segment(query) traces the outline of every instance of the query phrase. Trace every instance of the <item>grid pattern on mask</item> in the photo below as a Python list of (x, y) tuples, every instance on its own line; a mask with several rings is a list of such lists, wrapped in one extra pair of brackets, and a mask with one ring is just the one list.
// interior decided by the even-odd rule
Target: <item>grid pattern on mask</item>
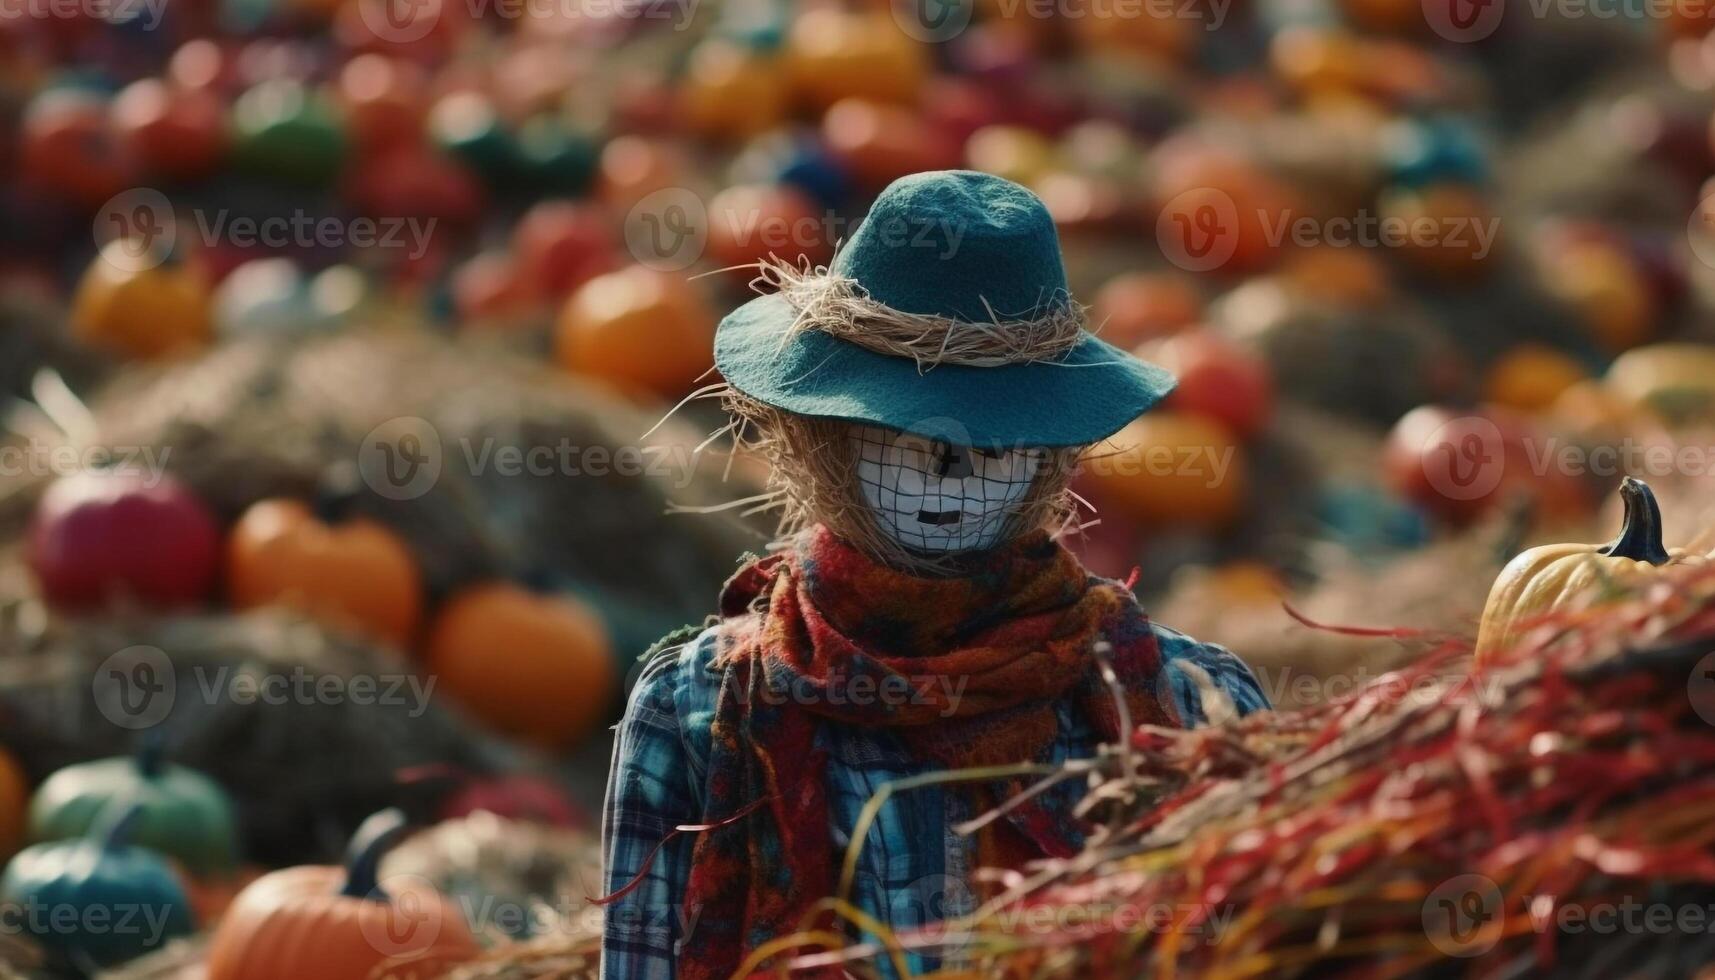
[[(1026, 498), (1042, 464), (1045, 452), (1033, 449), (1011, 450), (1004, 453), (984, 452), (871, 426), (856, 426), (850, 436), (857, 451), (858, 477), (866, 500), (875, 510), (879, 525), (906, 547), (929, 552), (978, 550), (996, 545), (1018, 503)], [(923, 493), (912, 492), (913, 487), (922, 487)]]

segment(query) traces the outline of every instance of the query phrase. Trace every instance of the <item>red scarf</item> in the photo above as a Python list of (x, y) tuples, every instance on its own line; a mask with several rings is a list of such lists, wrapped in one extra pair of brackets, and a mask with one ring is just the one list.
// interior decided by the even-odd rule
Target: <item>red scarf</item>
[[(824, 722), (890, 729), (916, 758), (945, 770), (1041, 760), (1057, 734), (1056, 700), (1071, 693), (1106, 740), (1120, 738), (1118, 710), (1090, 655), (1096, 640), (1106, 638), (1134, 723), (1169, 723), (1153, 692), (1160, 661), (1149, 624), (1124, 586), (1090, 576), (1071, 554), (1041, 531), (969, 559), (958, 577), (928, 579), (873, 562), (820, 527), (804, 533), (788, 551), (746, 564), (723, 590), (716, 669), (723, 677), (714, 719), (705, 800), (706, 830), (696, 843), (685, 902), (700, 913), (680, 955), (679, 975), (687, 980), (727, 980), (757, 944), (801, 929), (812, 904), (833, 894), (836, 864), (817, 728)], [(1068, 815), (1025, 806), (994, 828), (1014, 841), (1012, 859), (1073, 854), (1083, 836)], [(1021, 786), (969, 785), (983, 809)]]

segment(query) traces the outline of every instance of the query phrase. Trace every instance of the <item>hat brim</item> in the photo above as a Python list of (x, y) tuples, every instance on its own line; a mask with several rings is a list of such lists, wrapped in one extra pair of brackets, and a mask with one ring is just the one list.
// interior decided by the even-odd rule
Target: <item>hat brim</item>
[(715, 340), (715, 364), (728, 383), (746, 396), (795, 415), (879, 425), (970, 446), (1070, 447), (1095, 443), (1118, 431), (1169, 394), (1177, 383), (1170, 373), (1088, 334), (1058, 360), (994, 367), (939, 365), (922, 369), (911, 359), (880, 354), (814, 329), (789, 333), (796, 311), (778, 294), (755, 298), (722, 319)]

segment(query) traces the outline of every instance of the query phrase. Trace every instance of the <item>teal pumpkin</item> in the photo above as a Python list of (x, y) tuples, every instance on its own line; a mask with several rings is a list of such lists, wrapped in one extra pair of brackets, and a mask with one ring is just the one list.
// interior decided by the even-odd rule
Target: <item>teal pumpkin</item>
[(44, 781), (32, 799), (28, 816), (28, 837), (34, 841), (53, 841), (86, 836), (102, 814), (117, 801), (135, 802), (141, 809), (130, 840), (175, 859), (199, 876), (232, 870), (237, 858), (236, 823), (229, 797), (216, 782), (194, 770), (164, 761), (159, 744), (149, 740), (136, 757), (121, 757), (88, 762), (63, 768)]
[(145, 810), (140, 804), (130, 804), (111, 811), (92, 837), (32, 845), (15, 856), (0, 877), (0, 900), (14, 919), (9, 923), (37, 941), (45, 949), (87, 972), (90, 966), (110, 966), (128, 961), (194, 931), (190, 902), (170, 865), (158, 854), (127, 842)]

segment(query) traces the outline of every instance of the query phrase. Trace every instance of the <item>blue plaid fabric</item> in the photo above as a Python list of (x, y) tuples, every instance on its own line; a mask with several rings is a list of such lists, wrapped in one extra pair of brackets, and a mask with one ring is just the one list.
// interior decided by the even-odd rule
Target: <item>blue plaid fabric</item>
[[(675, 826), (702, 821), (701, 793), (709, 754), (709, 728), (718, 696), (720, 676), (709, 668), (714, 647), (712, 630), (649, 661), (632, 691), (625, 716), (618, 727), (603, 826), (606, 890), (611, 894), (636, 885), (606, 909), (601, 975), (608, 980), (671, 980), (675, 975), (675, 943), (695, 926), (698, 910), (684, 907), (683, 896), (695, 840), (691, 834), (668, 837)], [(918, 927), (972, 911), (974, 895), (968, 884), (973, 841), (952, 833), (950, 827), (974, 815), (963, 811), (963, 795), (932, 786), (895, 794), (880, 809), (861, 854), (854, 898), (864, 912), (896, 929)], [(886, 784), (923, 772), (884, 731), (825, 724), (817, 737), (829, 760), (827, 780), (834, 843), (843, 853), (863, 806)], [(1160, 688), (1190, 725), (1205, 721), (1200, 684), (1185, 667), (1194, 664), (1246, 714), (1269, 705), (1250, 668), (1223, 647), (1199, 643), (1174, 630), (1154, 624), (1166, 683)], [(1093, 756), (1100, 741), (1067, 697), (1058, 704), (1061, 725), (1050, 762)], [(1058, 805), (1073, 806), (1085, 790), (1082, 782), (1069, 779), (1045, 797)], [(914, 974), (935, 968), (935, 960), (914, 955), (907, 965)]]

